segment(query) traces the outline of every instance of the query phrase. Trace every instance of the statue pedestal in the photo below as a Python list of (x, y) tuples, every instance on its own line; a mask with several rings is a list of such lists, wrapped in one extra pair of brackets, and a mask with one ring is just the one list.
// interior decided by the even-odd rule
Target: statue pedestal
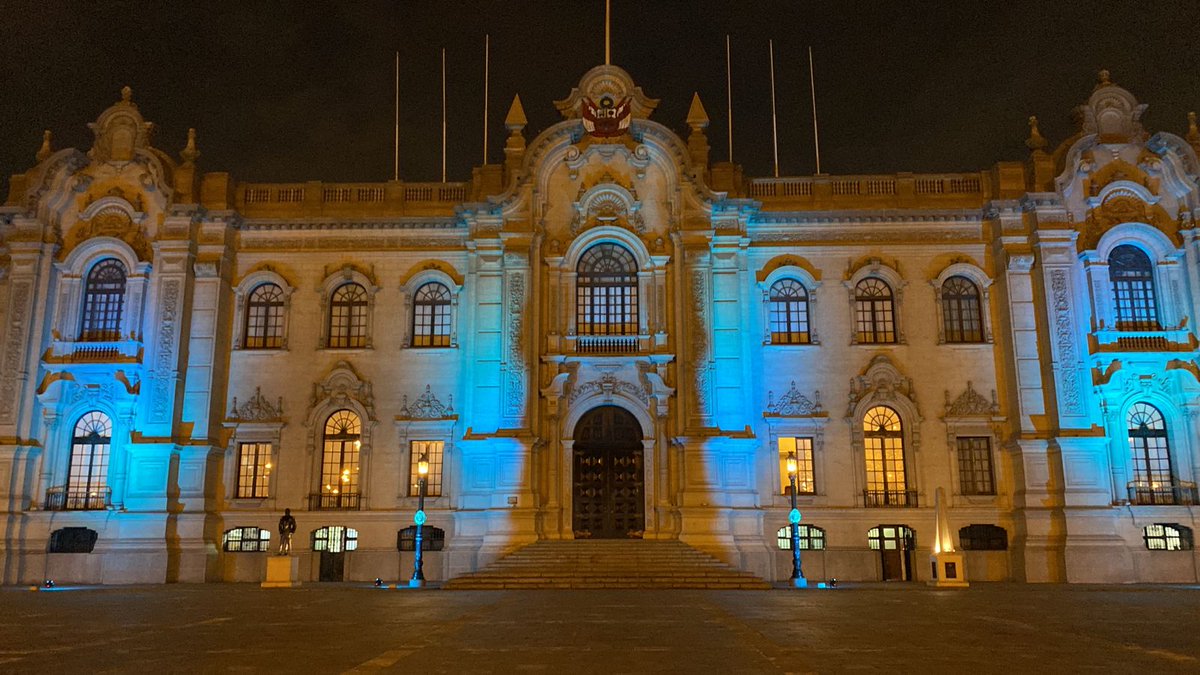
[(261, 584), (261, 588), (294, 588), (300, 586), (299, 575), (299, 557), (292, 555), (282, 556), (270, 554), (267, 558), (265, 579)]
[(933, 554), (930, 559), (932, 567), (932, 576), (928, 583), (929, 586), (949, 588), (965, 588), (969, 586), (966, 577), (966, 568), (963, 554), (955, 552)]

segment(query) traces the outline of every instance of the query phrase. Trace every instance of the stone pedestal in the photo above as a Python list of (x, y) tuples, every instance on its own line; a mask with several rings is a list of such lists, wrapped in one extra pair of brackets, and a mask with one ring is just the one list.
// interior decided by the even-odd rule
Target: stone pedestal
[(260, 586), (264, 588), (292, 588), (300, 586), (299, 575), (299, 558), (293, 555), (283, 556), (272, 555), (267, 557), (265, 579)]
[(966, 577), (966, 568), (963, 554), (955, 552), (947, 552), (945, 553), (937, 553), (931, 556), (932, 576), (928, 582), (929, 586), (952, 588), (965, 588), (969, 586)]

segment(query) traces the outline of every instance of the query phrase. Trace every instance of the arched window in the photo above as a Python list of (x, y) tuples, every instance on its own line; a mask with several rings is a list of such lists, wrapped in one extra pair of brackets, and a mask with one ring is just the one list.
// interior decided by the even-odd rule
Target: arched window
[(317, 552), (337, 553), (356, 550), (357, 546), (358, 533), (356, 529), (342, 526), (326, 526), (314, 530), (312, 534), (312, 551)]
[(264, 283), (254, 288), (247, 299), (244, 347), (248, 349), (276, 349), (283, 347), (283, 329), (284, 295), (282, 288), (273, 283)]
[(883, 406), (877, 406), (868, 410), (863, 418), (864, 446), (867, 481), (865, 496), (865, 506), (915, 506), (915, 490), (911, 494), (907, 487), (902, 427), (900, 417), (893, 409)]
[[(825, 550), (825, 530), (815, 526), (799, 524), (799, 549), (804, 550)], [(791, 526), (787, 525), (777, 530), (777, 547), (782, 550), (791, 550)]]
[(810, 342), (808, 293), (805, 287), (797, 280), (787, 278), (774, 282), (769, 291), (770, 312), (769, 319), (772, 344), (806, 344)]
[(90, 411), (81, 416), (74, 428), (72, 440), (72, 448), (68, 471), (68, 478), (63, 509), (103, 509), (108, 505), (109, 489), (106, 483), (110, 454), (112, 427), (110, 418), (102, 412)]
[(344, 284), (335, 289), (332, 295), (329, 319), (329, 329), (327, 346), (333, 348), (361, 348), (366, 346), (368, 299), (367, 290), (362, 286), (354, 282)]
[(445, 285), (435, 282), (430, 282), (419, 287), (414, 296), (412, 347), (444, 347), (450, 345), (451, 325), (450, 315), (451, 303), (451, 292)]
[(1132, 405), (1127, 416), (1129, 445), (1131, 450), (1134, 480), (1129, 487), (1131, 501), (1138, 504), (1176, 504), (1181, 496), (1176, 494), (1167, 431), (1164, 419), (1160, 411), (1149, 403), (1139, 402)]
[(264, 552), (269, 550), (271, 533), (269, 529), (262, 529), (252, 526), (233, 528), (224, 532), (222, 539), (222, 549), (227, 552)]
[(941, 289), (945, 341), (952, 343), (975, 343), (984, 341), (980, 296), (979, 290), (974, 283), (962, 276), (952, 276), (944, 282)]
[(637, 265), (635, 258), (627, 249), (615, 244), (603, 243), (592, 247), (583, 254), (577, 267), (576, 330), (579, 335), (636, 335), (638, 331), (638, 288)]
[(127, 274), (126, 267), (118, 260), (110, 258), (100, 261), (91, 268), (86, 279), (80, 337), (80, 341), (113, 341), (121, 339), (121, 323), (126, 290)]
[(855, 288), (856, 343), (894, 343), (896, 338), (893, 295), (892, 290), (888, 284), (879, 278), (869, 277), (859, 281)]
[(1145, 526), (1143, 530), (1145, 544), (1148, 550), (1179, 551), (1193, 550), (1194, 546), (1193, 531), (1186, 526), (1176, 523), (1159, 523)]
[(1138, 247), (1126, 244), (1115, 247), (1109, 255), (1109, 271), (1116, 307), (1116, 323), (1118, 329), (1129, 330), (1159, 330), (1159, 326), (1153, 274), (1153, 266), (1148, 256)]
[(323, 440), (321, 485), (320, 493), (309, 508), (322, 509), (357, 509), (359, 505), (359, 460), (361, 445), (361, 422), (359, 416), (352, 411), (343, 409), (335, 412), (328, 417), (324, 427)]

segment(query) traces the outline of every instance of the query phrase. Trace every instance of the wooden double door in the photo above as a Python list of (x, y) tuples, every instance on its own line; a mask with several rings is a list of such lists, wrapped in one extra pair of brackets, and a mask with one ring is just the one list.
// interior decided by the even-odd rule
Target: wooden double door
[(645, 528), (644, 454), (640, 423), (631, 413), (617, 406), (602, 406), (589, 411), (576, 426), (573, 449), (573, 529), (575, 538), (641, 538)]

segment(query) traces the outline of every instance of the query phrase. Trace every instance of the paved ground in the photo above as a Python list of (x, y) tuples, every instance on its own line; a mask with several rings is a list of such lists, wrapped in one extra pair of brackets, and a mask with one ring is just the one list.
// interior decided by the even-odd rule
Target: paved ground
[(157, 586), (54, 591), (0, 590), (0, 672), (329, 672), (533, 672), (566, 673), (698, 672), (749, 673), (870, 671), (933, 672), (1200, 672), (1200, 587), (1061, 587), (977, 584), (967, 591), (937, 591), (914, 585), (871, 585), (820, 591), (385, 591), (350, 585), (314, 585), (292, 590), (263, 590), (249, 585)]

